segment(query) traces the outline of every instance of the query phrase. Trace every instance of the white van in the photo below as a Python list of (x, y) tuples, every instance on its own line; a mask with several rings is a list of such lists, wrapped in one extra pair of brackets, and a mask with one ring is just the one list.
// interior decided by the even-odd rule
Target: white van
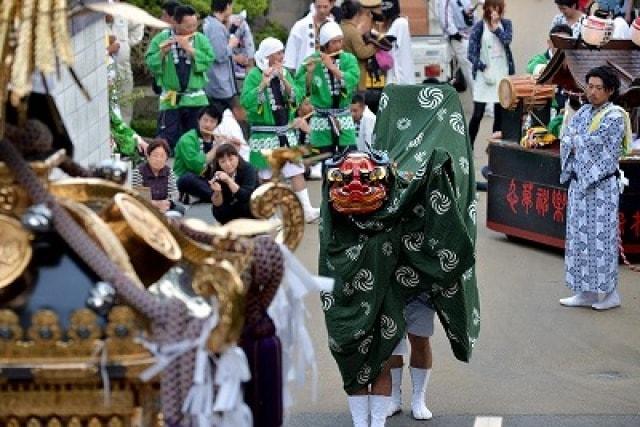
[(416, 83), (420, 85), (425, 79), (433, 78), (439, 81), (444, 82), (451, 80), (453, 70), (452, 57), (448, 41), (442, 31), (437, 14), (438, 10), (438, 0), (402, 0), (403, 7), (406, 5), (409, 9), (418, 7), (422, 7), (429, 12), (427, 14), (428, 20), (427, 25), (426, 34), (412, 34), (412, 50), (415, 68), (414, 73)]

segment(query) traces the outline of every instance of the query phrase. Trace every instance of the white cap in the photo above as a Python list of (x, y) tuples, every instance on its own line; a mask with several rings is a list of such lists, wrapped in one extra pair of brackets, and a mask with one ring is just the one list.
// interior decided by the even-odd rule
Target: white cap
[(343, 37), (343, 33), (341, 27), (336, 23), (332, 21), (328, 21), (321, 26), (319, 34), (319, 41), (321, 46), (325, 46), (328, 42), (334, 39), (339, 37)]

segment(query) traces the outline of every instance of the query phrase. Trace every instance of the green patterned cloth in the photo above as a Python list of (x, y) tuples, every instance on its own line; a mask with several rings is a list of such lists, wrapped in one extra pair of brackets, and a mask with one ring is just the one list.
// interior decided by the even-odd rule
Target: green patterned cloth
[(429, 294), (449, 339), (455, 358), (468, 362), (479, 333), (480, 312), (475, 273), (476, 202), (472, 155), (458, 94), (450, 86), (404, 86), (388, 85), (382, 94), (375, 131), (375, 148), (388, 154), (397, 167), (390, 185), (390, 197), (379, 212), (364, 216), (346, 216), (330, 211), (327, 200), (328, 186), (324, 185), (321, 211), (319, 273), (336, 279), (334, 291), (321, 296), (329, 338), (329, 346), (341, 372), (346, 392), (352, 393), (374, 382), (398, 343), (405, 333), (404, 309), (406, 300), (425, 291)]

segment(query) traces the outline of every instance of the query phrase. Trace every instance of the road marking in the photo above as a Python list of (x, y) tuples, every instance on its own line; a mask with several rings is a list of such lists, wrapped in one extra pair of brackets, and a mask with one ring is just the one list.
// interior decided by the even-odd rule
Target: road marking
[(474, 427), (501, 427), (502, 425), (502, 417), (481, 417), (479, 416), (475, 418)]

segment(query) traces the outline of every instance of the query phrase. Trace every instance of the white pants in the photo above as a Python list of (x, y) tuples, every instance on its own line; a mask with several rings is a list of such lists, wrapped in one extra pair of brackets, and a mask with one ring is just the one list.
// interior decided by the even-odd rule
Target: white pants
[(461, 41), (453, 40), (450, 41), (450, 45), (452, 49), (452, 54), (456, 59), (466, 81), (467, 87), (471, 94), (473, 90), (472, 65), (467, 56), (468, 52), (468, 48), (469, 40), (464, 38)]
[(132, 96), (134, 85), (133, 76), (130, 64), (117, 66), (118, 89), (118, 95), (121, 117), (124, 122), (129, 125), (132, 118), (134, 100)]

